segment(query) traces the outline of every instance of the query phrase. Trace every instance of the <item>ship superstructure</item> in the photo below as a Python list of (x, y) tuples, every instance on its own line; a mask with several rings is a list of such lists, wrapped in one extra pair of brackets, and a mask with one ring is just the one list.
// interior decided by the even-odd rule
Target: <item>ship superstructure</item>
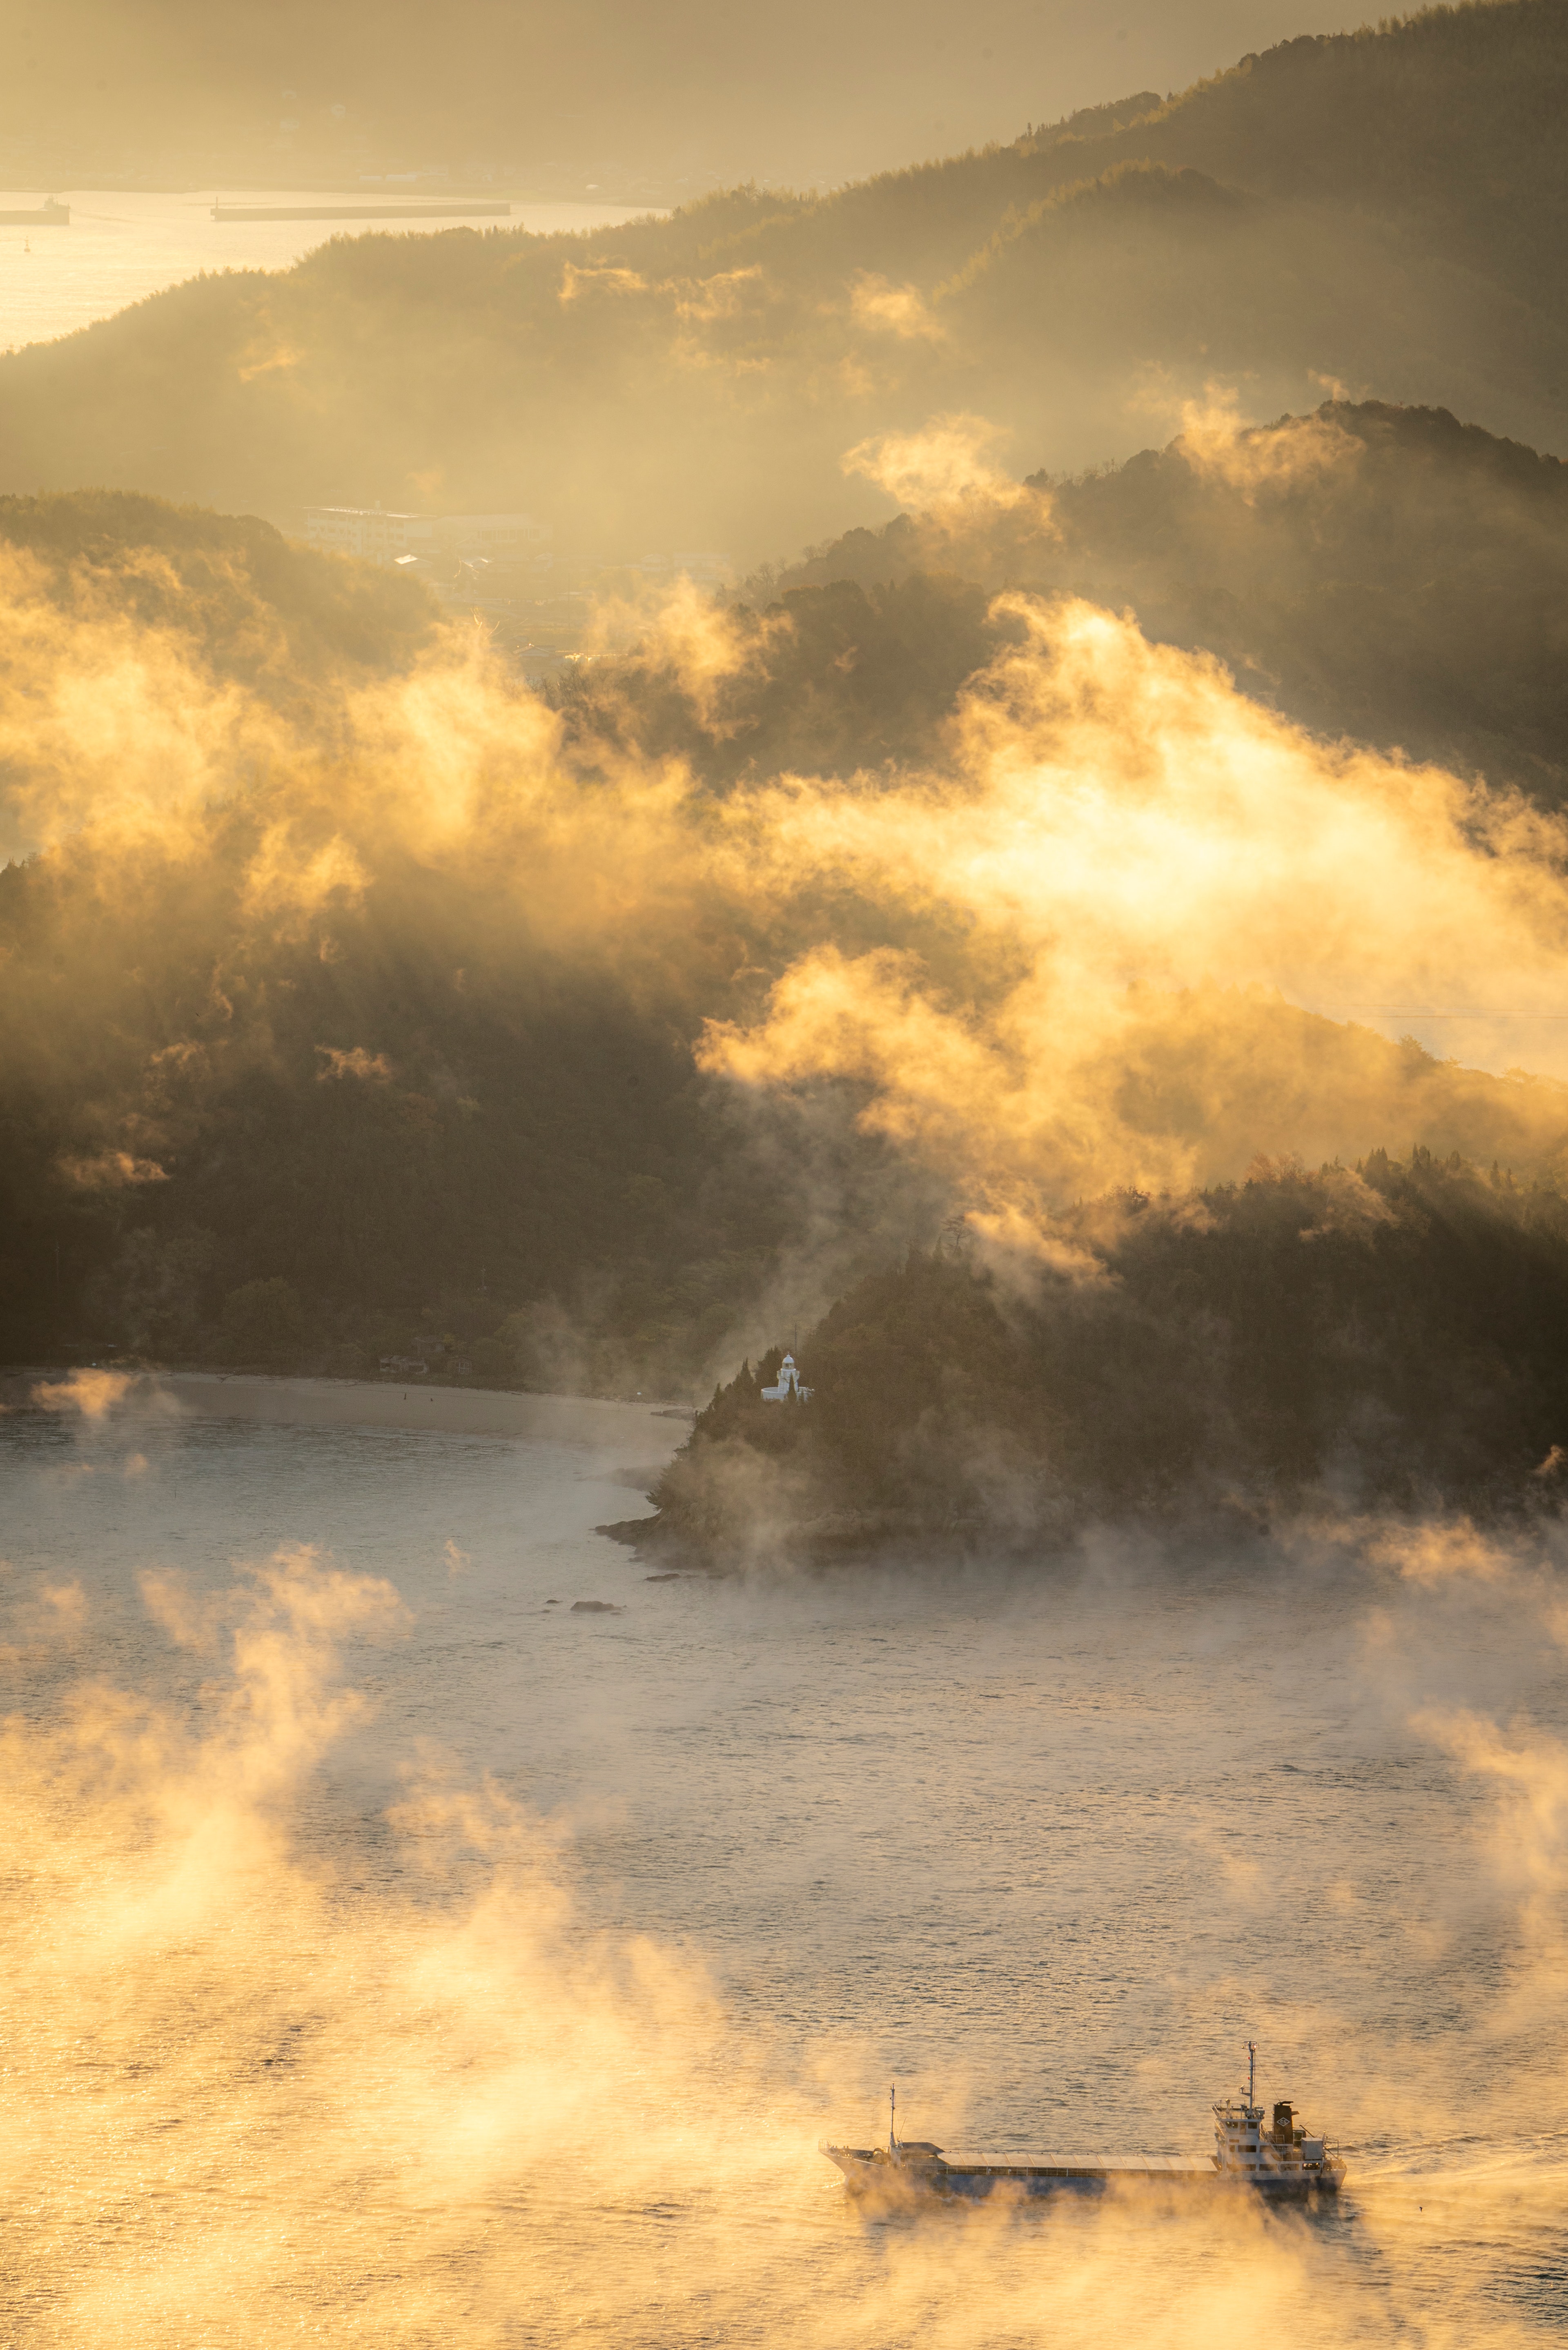
[(1135, 2182), (1244, 2187), (1270, 2199), (1297, 2200), (1338, 2193), (1346, 2168), (1335, 2148), (1301, 2126), (1290, 2100), (1276, 2100), (1270, 2118), (1255, 2096), (1255, 2048), (1249, 2043), (1249, 2081), (1246, 2097), (1214, 2105), (1215, 2152), (1207, 2162), (1164, 2157), (1044, 2161), (1021, 2165), (948, 2158), (934, 2142), (898, 2139), (896, 2125), (896, 2089), (891, 2092), (888, 2147), (860, 2149), (820, 2141), (818, 2149), (839, 2168), (852, 2191), (878, 2195), (981, 2198), (999, 2192), (1033, 2197), (1064, 2189), (1094, 2192)]
[(1239, 2178), (1266, 2191), (1336, 2191), (1345, 2166), (1323, 2137), (1311, 2136), (1296, 2118), (1291, 2100), (1275, 2100), (1271, 2120), (1265, 2122), (1265, 2108), (1255, 2099), (1255, 2046), (1249, 2043), (1249, 2091), (1245, 2102), (1229, 2100), (1213, 2107), (1216, 2127), (1215, 2169), (1221, 2177)]

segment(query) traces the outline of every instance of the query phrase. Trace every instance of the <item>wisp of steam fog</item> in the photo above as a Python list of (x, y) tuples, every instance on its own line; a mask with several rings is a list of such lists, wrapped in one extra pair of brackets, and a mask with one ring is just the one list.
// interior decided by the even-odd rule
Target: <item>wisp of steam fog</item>
[[(1325, 1159), (1426, 1138), (1433, 1109), (1376, 1027), (1385, 1011), (1462, 1004), (1469, 1055), (1495, 1071), (1532, 1035), (1543, 1073), (1563, 1075), (1563, 1031), (1518, 1024), (1561, 1003), (1565, 962), (1563, 824), (1515, 796), (1301, 732), (1246, 696), (1211, 659), (1147, 643), (1130, 619), (1076, 601), (1003, 597), (1015, 639), (969, 686), (930, 767), (895, 775), (761, 778), (716, 797), (680, 763), (576, 734), (509, 677), (481, 630), (449, 629), (406, 675), (350, 684), (331, 723), (308, 723), (203, 671), (185, 640), (83, 606), (62, 615), (18, 556), (4, 570), (7, 688), (0, 728), (8, 819), (77, 903), (83, 970), (92, 969), (91, 909), (133, 902), (226, 910), (227, 954), (265, 960), (272, 941), (332, 951), (333, 920), (419, 872), (465, 896), (476, 932), (576, 957), (707, 1025), (701, 1060), (742, 1088), (796, 1095), (848, 1086), (864, 1123), (936, 1171), (973, 1215), (1033, 1229), (1061, 1201), (1117, 1184), (1161, 1190), (1236, 1176), (1258, 1151)], [(743, 663), (766, 663), (788, 613), (752, 631), (683, 590), (643, 635), (714, 725), (719, 686)], [(854, 457), (925, 488), (939, 522), (1012, 501), (971, 419)], [(1468, 1153), (1551, 1159), (1563, 1131), (1554, 1087), (1494, 1087), (1461, 1139)], [(73, 1012), (53, 983), (13, 1000), (12, 1052), (44, 1058)], [(156, 1132), (145, 1123), (90, 1161), (82, 1180), (157, 1180)], [(1250, 464), (1334, 462), (1310, 419), (1297, 447), (1251, 453)], [(1224, 409), (1190, 421), (1202, 463), (1228, 463)], [(1303, 1024), (1290, 1011), (1365, 1007), (1365, 1021)]]
[[(1397, 1930), (1428, 1937), (1427, 1974), (1445, 1982), (1441, 1941), (1484, 1931), (1496, 1962), (1447, 1989), (1459, 2006), (1435, 2038), (1424, 2015), (1335, 2033), (1332, 1914), (1282, 1913), (1221, 1816), (1178, 1804), (1171, 1833), (1209, 1841), (1217, 1911), (1233, 1921), (1241, 1979), (1249, 1933), (1291, 1930), (1324, 1950), (1308, 2028), (1316, 2090), (1357, 2152), (1356, 2217), (1325, 2226), (1225, 2196), (869, 2220), (847, 2210), (813, 2141), (846, 2125), (868, 2141), (883, 2088), (835, 2024), (743, 2028), (695, 1954), (591, 1915), (568, 1835), (432, 1744), (408, 1744), (391, 1818), (329, 1848), (308, 1832), (317, 1782), (337, 1742), (373, 1731), (377, 1659), (421, 1632), (393, 1585), (301, 1545), (205, 1581), (145, 1567), (140, 1602), (187, 1672), (127, 1687), (88, 1609), (8, 1571), (9, 1665), (28, 1701), (4, 1727), (11, 1886), (0, 1934), (7, 2036), (20, 2093), (0, 2163), (15, 2259), (3, 2293), (17, 2344), (282, 2344), (307, 2326), (374, 2343), (937, 2342), (1099, 2342), (1107, 2330), (1183, 2350), (1272, 2317), (1350, 2343), (1407, 2337), (1437, 2349), (1538, 2338), (1470, 2278), (1439, 2308), (1423, 2288), (1424, 2208), (1466, 2237), (1533, 2210), (1560, 2170), (1531, 2179), (1521, 2101), (1548, 2116), (1560, 2074), (1568, 1763), (1560, 1736), (1507, 1718), (1508, 1693), (1565, 1628), (1560, 1544), (1535, 1535), (1498, 1543), (1460, 1525), (1369, 1523), (1299, 1528), (1295, 1570), (1361, 1620), (1360, 1703), (1417, 1722), (1427, 1752), (1452, 1756), (1462, 1794), (1449, 1850), (1470, 1839), (1487, 1887), (1479, 1920), (1431, 1901)], [(136, 1422), (104, 1429), (116, 1399), (88, 1387), (41, 1399), (99, 1450), (50, 1473), (105, 1473)], [(1124, 1607), (1151, 1611), (1150, 1666), (1159, 1648), (1161, 1564), (1100, 1561)], [(1096, 1621), (1082, 1563), (1052, 1602), (1070, 1644)], [(1453, 2029), (1491, 2054), (1491, 2083), (1445, 2078)], [(1512, 2167), (1490, 2178), (1471, 2151), (1492, 2134)], [(1210, 1654), (1237, 1605), (1209, 1594)]]

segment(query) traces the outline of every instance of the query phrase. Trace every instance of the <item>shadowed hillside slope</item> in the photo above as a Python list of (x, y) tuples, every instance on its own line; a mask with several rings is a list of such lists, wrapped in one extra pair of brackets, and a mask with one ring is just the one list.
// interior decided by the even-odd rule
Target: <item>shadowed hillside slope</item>
[[(1246, 691), (1312, 727), (1480, 772), (1557, 806), (1568, 789), (1568, 465), (1432, 411), (1329, 401), (1312, 414), (1243, 432), (1212, 411), (1162, 451), (1147, 450), (1118, 468), (1061, 482), (1036, 476), (1040, 500), (1001, 508), (984, 502), (848, 534), (742, 591), (759, 608), (781, 597), (792, 610), (815, 593), (846, 608), (856, 591), (879, 608), (938, 598), (970, 609), (979, 587), (1079, 595), (1136, 615), (1150, 638), (1220, 655)], [(992, 650), (1008, 625), (999, 613), (985, 627)], [(928, 697), (941, 669), (927, 664), (918, 674)], [(732, 761), (748, 731), (740, 727), (726, 751)], [(976, 642), (974, 621), (951, 641)]]
[(552, 710), (480, 631), (432, 621), (423, 596), (350, 564), (288, 549), (266, 525), (94, 493), (0, 511), (0, 811), (36, 852), (0, 873), (0, 1349), (14, 1358), (64, 1349), (352, 1369), (438, 1343), (481, 1377), (597, 1388), (689, 1388), (788, 1304), (804, 1323), (867, 1268), (952, 1221), (1050, 1238), (1075, 1199), (1117, 1182), (1170, 1193), (1235, 1180), (1256, 1154), (1361, 1157), (1382, 1138), (1554, 1183), (1568, 1150), (1568, 1092), (1551, 1077), (1487, 1075), (1303, 1004), (1386, 1004), (1438, 976), (1482, 1018), (1462, 1035), (1484, 1059), (1555, 1037), (1513, 1020), (1561, 1003), (1560, 831), (1531, 812), (1438, 775), (1324, 749), (1241, 699), (1220, 675), (1091, 606), (1022, 595), (992, 612), (984, 588), (950, 577), (798, 589), (763, 613), (677, 602), (620, 660), (590, 667)]

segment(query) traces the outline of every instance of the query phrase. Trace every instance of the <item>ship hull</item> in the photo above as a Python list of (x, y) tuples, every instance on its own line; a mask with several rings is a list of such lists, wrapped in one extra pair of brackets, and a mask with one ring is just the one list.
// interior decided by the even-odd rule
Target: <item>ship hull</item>
[(1035, 2199), (1060, 2195), (1096, 2196), (1129, 2187), (1182, 2190), (1239, 2189), (1270, 2202), (1307, 2203), (1339, 2192), (1340, 2173), (1243, 2176), (1208, 2165), (1165, 2161), (1015, 2166), (894, 2162), (879, 2151), (822, 2145), (820, 2150), (839, 2168), (851, 2193), (884, 2200), (984, 2200), (992, 2199)]

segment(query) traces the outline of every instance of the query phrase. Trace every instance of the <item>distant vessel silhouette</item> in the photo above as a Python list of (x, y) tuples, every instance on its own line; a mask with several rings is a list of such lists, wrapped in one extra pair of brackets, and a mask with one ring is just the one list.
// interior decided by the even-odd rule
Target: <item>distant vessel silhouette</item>
[(0, 210), (0, 225), (47, 226), (62, 226), (70, 225), (70, 205), (58, 203), (52, 196), (46, 199), (42, 206), (16, 209)]
[(1265, 2108), (1255, 2100), (1255, 2046), (1249, 2042), (1249, 2085), (1245, 2100), (1214, 2105), (1216, 2150), (1206, 2163), (1168, 2157), (1013, 2165), (946, 2159), (940, 2147), (928, 2141), (899, 2141), (896, 2129), (896, 2087), (890, 2091), (890, 2124), (887, 2148), (856, 2148), (819, 2141), (819, 2150), (838, 2167), (852, 2192), (897, 2199), (930, 2196), (977, 2199), (998, 2192), (1033, 2197), (1064, 2190), (1096, 2192), (1122, 2183), (1240, 2184), (1272, 2200), (1299, 2200), (1338, 2192), (1347, 2168), (1336, 2149), (1299, 2125), (1291, 2101), (1278, 2100), (1266, 2125)]

